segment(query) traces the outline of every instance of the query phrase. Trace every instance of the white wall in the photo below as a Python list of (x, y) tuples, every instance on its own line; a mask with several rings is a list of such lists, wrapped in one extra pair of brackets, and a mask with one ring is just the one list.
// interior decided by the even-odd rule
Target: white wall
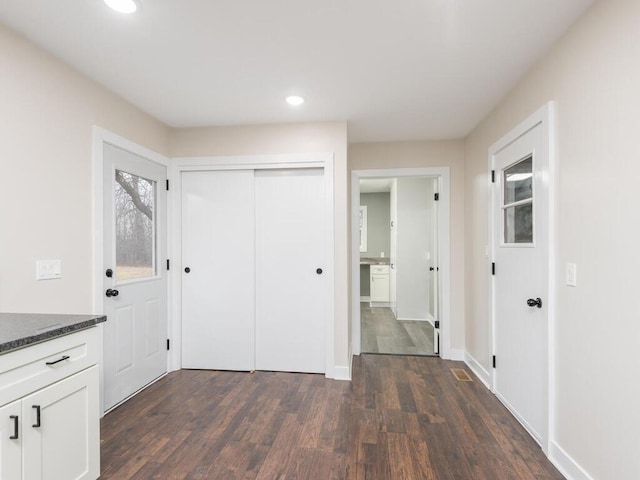
[(431, 214), (433, 199), (433, 180), (429, 178), (397, 178), (397, 232), (396, 271), (397, 318), (403, 320), (427, 320), (429, 316), (430, 304), (430, 277), (429, 270), (432, 239), (432, 221)]
[[(555, 364), (556, 387), (553, 458), (575, 469), (573, 478), (585, 478), (579, 468), (596, 480), (630, 480), (640, 478), (640, 385), (634, 373), (640, 369), (640, 304), (638, 297), (640, 262), (640, 212), (637, 192), (640, 179), (640, 143), (638, 139), (640, 120), (640, 4), (637, 0), (610, 0), (597, 2), (501, 103), (466, 139), (465, 201), (466, 273), (466, 349), (489, 371), (491, 350), (488, 310), (488, 259), (483, 256), (488, 237), (487, 153), (489, 146), (549, 100), (557, 101), (557, 230), (555, 279), (557, 283)], [(577, 263), (577, 288), (565, 286), (564, 273), (567, 262)]]
[[(98, 125), (163, 154), (168, 154), (168, 128), (6, 28), (0, 25), (0, 157), (2, 169), (0, 183), (0, 312), (91, 313), (93, 300), (92, 199), (92, 126)], [(35, 281), (35, 263), (37, 259), (62, 259), (62, 278), (57, 280)]]
[(461, 356), (464, 348), (465, 273), (464, 260), (465, 249), (464, 214), (464, 143), (460, 141), (426, 141), (422, 142), (394, 142), (353, 144), (349, 146), (349, 171), (356, 170), (427, 167), (437, 167), (442, 166), (450, 168), (450, 194), (451, 198), (450, 213), (450, 252), (451, 262), (450, 266), (451, 318), (451, 337), (450, 341), (453, 357)]
[(308, 124), (223, 127), (210, 127), (172, 130), (170, 136), (171, 157), (223, 156), (277, 154), (314, 153), (332, 152), (334, 156), (335, 245), (334, 300), (334, 355), (338, 373), (347, 372), (350, 366), (350, 324), (348, 314), (350, 290), (347, 253), (349, 244), (347, 222), (347, 129), (346, 122), (328, 122)]

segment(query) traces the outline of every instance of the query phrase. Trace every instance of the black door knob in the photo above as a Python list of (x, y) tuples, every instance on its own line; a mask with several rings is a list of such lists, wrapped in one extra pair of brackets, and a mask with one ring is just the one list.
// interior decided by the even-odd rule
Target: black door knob
[(316, 271), (317, 274), (320, 275), (324, 272), (323, 271), (322, 268), (317, 268)]
[(434, 271), (434, 267), (429, 267), (429, 271)]
[(533, 307), (542, 308), (542, 301), (539, 297), (535, 299), (529, 299), (527, 300), (527, 304), (529, 307)]
[(111, 278), (113, 275), (113, 270), (111, 269), (107, 269), (105, 272), (106, 277)]
[(184, 269), (185, 273), (190, 273), (191, 270), (190, 267), (187, 267)]
[(115, 297), (119, 295), (119, 291), (115, 289), (107, 289), (106, 292), (106, 296), (109, 297)]

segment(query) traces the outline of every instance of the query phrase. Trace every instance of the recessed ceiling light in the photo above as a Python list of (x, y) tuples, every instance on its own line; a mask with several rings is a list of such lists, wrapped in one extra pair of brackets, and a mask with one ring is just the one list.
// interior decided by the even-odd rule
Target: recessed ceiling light
[(134, 0), (104, 0), (107, 5), (118, 12), (128, 14), (133, 13), (137, 10), (137, 6)]
[(303, 102), (304, 104), (304, 98), (303, 98), (299, 96), (290, 96), (286, 98), (287, 103), (291, 104), (289, 105), (297, 106), (302, 104)]

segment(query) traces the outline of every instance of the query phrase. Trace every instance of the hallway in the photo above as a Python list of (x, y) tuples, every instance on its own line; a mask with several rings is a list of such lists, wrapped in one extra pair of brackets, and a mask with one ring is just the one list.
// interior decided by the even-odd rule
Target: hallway
[(429, 322), (421, 321), (396, 320), (390, 308), (371, 308), (368, 303), (364, 302), (360, 304), (361, 318), (361, 336), (362, 340), (361, 349), (362, 353), (375, 353), (409, 355), (424, 355), (431, 356), (435, 355), (433, 337), (435, 331)]

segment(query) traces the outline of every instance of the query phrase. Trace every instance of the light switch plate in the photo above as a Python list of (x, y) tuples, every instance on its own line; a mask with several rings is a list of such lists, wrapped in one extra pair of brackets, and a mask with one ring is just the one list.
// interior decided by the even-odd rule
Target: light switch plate
[(36, 262), (36, 280), (58, 279), (62, 277), (61, 266), (61, 260), (41, 260)]
[(577, 268), (576, 264), (572, 263), (567, 263), (566, 268), (566, 285), (569, 286), (576, 287), (577, 285)]

